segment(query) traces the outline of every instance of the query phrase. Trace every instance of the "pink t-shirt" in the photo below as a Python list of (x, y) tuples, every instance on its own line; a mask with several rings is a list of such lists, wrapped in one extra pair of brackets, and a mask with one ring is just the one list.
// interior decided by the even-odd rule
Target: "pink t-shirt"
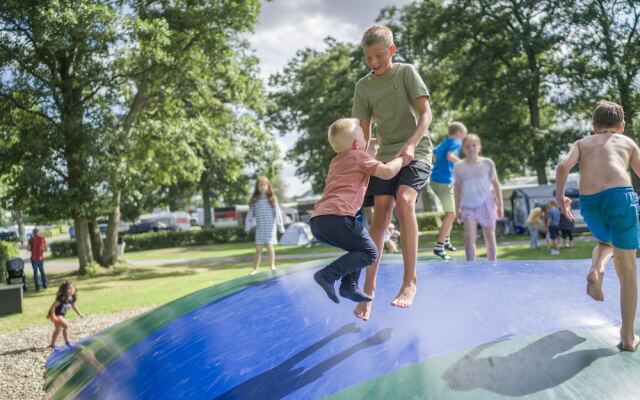
[(330, 164), (328, 175), (325, 181), (325, 187), (323, 196), (314, 206), (314, 216), (323, 215), (354, 216), (362, 204), (370, 176), (375, 173), (376, 168), (383, 163), (377, 160), (363, 150), (347, 150), (340, 153), (333, 158)]

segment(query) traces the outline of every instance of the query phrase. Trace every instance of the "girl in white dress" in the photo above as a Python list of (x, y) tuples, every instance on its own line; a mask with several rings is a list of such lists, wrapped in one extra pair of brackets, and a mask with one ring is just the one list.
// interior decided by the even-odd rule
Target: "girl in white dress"
[(497, 249), (495, 231), (496, 220), (503, 218), (503, 205), (500, 182), (497, 177), (495, 166), (491, 159), (480, 156), (481, 146), (480, 138), (474, 134), (469, 134), (464, 138), (462, 150), (466, 158), (454, 167), (454, 192), (456, 212), (456, 220), (464, 222), (464, 230), (465, 252), (467, 261), (474, 261), (476, 257), (476, 233), (478, 224), (482, 227), (488, 261), (495, 261)]
[(256, 181), (254, 191), (249, 202), (249, 211), (245, 223), (245, 231), (248, 235), (255, 221), (256, 228), (255, 239), (256, 247), (256, 251), (251, 275), (256, 274), (261, 262), (261, 255), (263, 247), (267, 247), (270, 266), (271, 270), (275, 272), (275, 251), (273, 245), (277, 243), (276, 228), (280, 233), (284, 233), (284, 229), (283, 220), (276, 196), (269, 180), (264, 176), (260, 176)]

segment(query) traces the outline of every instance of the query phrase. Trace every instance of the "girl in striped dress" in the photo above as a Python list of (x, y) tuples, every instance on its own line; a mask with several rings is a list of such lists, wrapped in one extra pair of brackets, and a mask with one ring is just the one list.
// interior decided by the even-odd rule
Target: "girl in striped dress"
[(281, 212), (274, 192), (270, 181), (264, 176), (259, 176), (256, 182), (254, 191), (249, 202), (249, 211), (245, 223), (245, 230), (248, 235), (255, 221), (256, 229), (255, 239), (256, 245), (256, 250), (253, 267), (250, 275), (257, 274), (261, 261), (261, 255), (263, 247), (266, 246), (268, 251), (269, 261), (271, 270), (275, 272), (275, 253), (273, 245), (277, 243), (276, 228), (280, 233), (284, 233), (284, 227)]

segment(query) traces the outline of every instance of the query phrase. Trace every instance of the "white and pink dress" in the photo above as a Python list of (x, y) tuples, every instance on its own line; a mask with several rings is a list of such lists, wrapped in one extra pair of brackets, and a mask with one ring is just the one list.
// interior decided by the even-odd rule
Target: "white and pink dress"
[(493, 191), (492, 182), (496, 175), (495, 166), (491, 160), (480, 156), (476, 162), (470, 163), (466, 160), (456, 165), (454, 169), (454, 176), (456, 185), (461, 185), (461, 190), (460, 201), (461, 217), (464, 222), (468, 220), (474, 220), (484, 228), (495, 228), (497, 217), (497, 212), (496, 197)]

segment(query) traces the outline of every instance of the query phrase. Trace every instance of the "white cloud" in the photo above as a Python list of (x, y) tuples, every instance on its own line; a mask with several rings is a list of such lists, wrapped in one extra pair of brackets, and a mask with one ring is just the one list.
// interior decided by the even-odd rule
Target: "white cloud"
[[(324, 45), (323, 41), (328, 35), (342, 42), (359, 42), (361, 34), (370, 24), (374, 23), (382, 8), (393, 5), (400, 6), (408, 4), (413, 0), (275, 0), (271, 1), (263, 1), (258, 23), (254, 34), (248, 38), (260, 61), (261, 78), (267, 81), (269, 76), (281, 70), (297, 51), (307, 47), (321, 50)], [(310, 183), (301, 181), (295, 174), (295, 166), (283, 159), (283, 170), (281, 175), (287, 187), (287, 196), (299, 196), (310, 189)], [(276, 135), (279, 146), (283, 155), (294, 145), (298, 133), (290, 133), (284, 136)]]
[(261, 74), (265, 81), (271, 75), (282, 69), (298, 50), (309, 47), (319, 49), (324, 47), (323, 41), (327, 36), (331, 36), (339, 41), (356, 41), (360, 33), (356, 25), (343, 22), (324, 15), (317, 14), (295, 17), (291, 22), (266, 29), (257, 29), (255, 35), (250, 38), (253, 48), (256, 49), (256, 54), (260, 60)]

